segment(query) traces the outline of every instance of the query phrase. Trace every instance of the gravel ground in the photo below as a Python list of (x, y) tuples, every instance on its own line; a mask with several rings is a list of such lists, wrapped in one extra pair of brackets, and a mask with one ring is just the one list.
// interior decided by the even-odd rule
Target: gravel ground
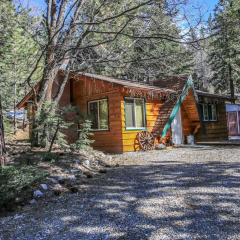
[(207, 239), (211, 240), (240, 239), (240, 148), (226, 147), (205, 147), (201, 148), (183, 148), (143, 153), (131, 153), (115, 156), (115, 161), (119, 163), (120, 167), (109, 170), (106, 174), (94, 179), (89, 179), (87, 189), (75, 194), (68, 194), (55, 199), (47, 204), (39, 204), (35, 207), (29, 207), (14, 215), (0, 219), (0, 240), (6, 240), (10, 239), (17, 240), (38, 240), (42, 239), (57, 240), (85, 240), (132, 239), (136, 240), (141, 239), (177, 240), (184, 239)]

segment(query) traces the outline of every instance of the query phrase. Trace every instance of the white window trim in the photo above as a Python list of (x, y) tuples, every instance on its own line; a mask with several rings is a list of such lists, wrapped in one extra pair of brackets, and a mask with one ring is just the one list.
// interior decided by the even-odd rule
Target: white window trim
[[(202, 104), (203, 112), (203, 121), (209, 121), (208, 107), (208, 104)], [(207, 115), (205, 115), (205, 112), (207, 112)], [(204, 110), (207, 109), (207, 111)]]
[(107, 101), (107, 105), (108, 103), (108, 99), (106, 98), (97, 100), (89, 101), (88, 104), (88, 112), (90, 115), (90, 104), (93, 103), (97, 103), (97, 107), (98, 123), (98, 129), (91, 129), (91, 131), (108, 131), (109, 129), (109, 105), (108, 108), (108, 127), (105, 129), (100, 129), (100, 123), (99, 119), (100, 121), (99, 107), (99, 103), (102, 101)]
[[(145, 130), (147, 128), (146, 123), (146, 112), (145, 99), (143, 98), (139, 98), (125, 97), (124, 100), (124, 104), (125, 104), (125, 100), (133, 100), (134, 106), (134, 122), (136, 125), (136, 115), (135, 100), (142, 100), (143, 104), (143, 119), (144, 127), (127, 127), (126, 124), (126, 111), (124, 111), (125, 117), (125, 129), (128, 130)], [(125, 107), (125, 105), (123, 106)]]
[[(217, 105), (213, 103), (214, 104), (206, 103), (202, 103), (202, 109), (203, 113), (202, 111), (203, 117), (203, 121), (206, 122), (216, 122), (218, 121), (217, 110)], [(215, 106), (215, 111), (216, 115), (215, 117), (217, 118), (213, 119), (210, 120), (209, 117), (208, 106), (211, 105), (211, 110), (213, 114), (213, 106)], [(206, 118), (205, 112), (205, 108), (207, 108), (207, 116)]]
[[(211, 104), (211, 108), (213, 114), (213, 111), (213, 106), (215, 109), (215, 119), (210, 120), (213, 121), (217, 121), (217, 108), (216, 104)], [(212, 117), (213, 115), (212, 113)]]

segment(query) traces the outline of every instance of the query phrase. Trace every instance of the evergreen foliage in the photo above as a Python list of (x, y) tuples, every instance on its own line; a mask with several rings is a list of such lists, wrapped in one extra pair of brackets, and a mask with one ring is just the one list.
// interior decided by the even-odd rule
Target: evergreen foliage
[(89, 120), (84, 120), (81, 124), (80, 122), (79, 135), (78, 140), (73, 144), (71, 146), (72, 149), (76, 151), (77, 150), (81, 150), (85, 149), (90, 148), (90, 145), (95, 141), (90, 138), (94, 135), (93, 134), (91, 131), (91, 121)]
[(211, 67), (212, 73), (211, 80), (210, 82), (214, 87), (217, 92), (224, 93), (230, 93), (233, 97), (235, 91), (239, 91), (240, 83), (240, 29), (239, 25), (240, 21), (240, 1), (224, 0), (220, 1), (216, 7), (213, 19), (209, 20), (210, 33), (214, 36), (210, 38), (209, 47), (209, 63)]
[(41, 181), (47, 175), (45, 172), (41, 171), (37, 168), (30, 166), (19, 167), (11, 166), (6, 166), (1, 168), (0, 169), (0, 208), (1, 208), (10, 204), (15, 202), (17, 197), (19, 197), (24, 194), (26, 193), (26, 191), (30, 189), (30, 193), (31, 191), (30, 186), (31, 186), (35, 183)]
[[(36, 118), (34, 120), (37, 127), (32, 130), (36, 131), (39, 142), (41, 147), (49, 147), (49, 153), (52, 149), (52, 147), (54, 143), (58, 145), (62, 148), (64, 149), (68, 148), (65, 131), (69, 126), (73, 124), (72, 122), (67, 122), (66, 119), (68, 113), (72, 111), (72, 107), (59, 108), (54, 102), (45, 102), (41, 111), (37, 112)], [(35, 133), (33, 131), (33, 136)]]
[[(98, 26), (96, 30), (89, 34), (86, 39), (86, 42), (92, 42), (93, 45), (106, 40), (114, 36), (114, 33), (118, 32), (120, 27), (129, 22), (122, 32), (118, 35), (114, 41), (108, 42), (101, 47), (96, 47), (84, 52), (79, 55), (78, 60), (74, 66), (74, 70), (81, 70), (82, 62), (85, 61), (84, 70), (87, 71), (109, 76), (138, 81), (150, 82), (161, 77), (177, 74), (187, 74), (191, 73), (194, 65), (191, 49), (187, 46), (180, 43), (182, 39), (181, 34), (182, 29), (176, 24), (175, 18), (178, 14), (178, 12), (168, 14), (168, 9), (162, 4), (157, 2), (145, 6), (138, 10), (136, 14), (138, 17), (131, 21), (128, 15), (114, 21), (109, 24)], [(102, 14), (106, 13), (109, 9), (103, 9)], [(151, 36), (148, 38), (143, 36)]]
[[(32, 69), (35, 59), (39, 52), (40, 45), (34, 40), (32, 35), (34, 30), (34, 26), (38, 20), (30, 15), (29, 11), (22, 9), (16, 10), (12, 1), (2, 0), (0, 6), (0, 50), (0, 55), (1, 59), (0, 64), (0, 93), (2, 96), (2, 102), (4, 110), (13, 110), (16, 103), (29, 91), (30, 87), (27, 83), (26, 79)], [(32, 84), (39, 80), (41, 75), (41, 68), (40, 66), (31, 79)]]

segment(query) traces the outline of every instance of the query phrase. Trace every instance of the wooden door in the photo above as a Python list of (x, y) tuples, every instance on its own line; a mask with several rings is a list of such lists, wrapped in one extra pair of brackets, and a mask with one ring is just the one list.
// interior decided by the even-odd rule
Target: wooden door
[(228, 112), (228, 122), (229, 136), (235, 136), (239, 135), (239, 125), (238, 116), (238, 112)]

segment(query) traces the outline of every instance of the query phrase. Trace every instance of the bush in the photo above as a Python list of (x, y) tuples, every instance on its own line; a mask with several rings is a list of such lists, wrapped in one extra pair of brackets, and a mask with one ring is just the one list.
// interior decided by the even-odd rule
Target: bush
[[(66, 118), (68, 114), (74, 111), (74, 107), (68, 106), (70, 107), (60, 108), (55, 103), (49, 102), (45, 102), (42, 107), (41, 111), (37, 112), (34, 124), (35, 126), (33, 130), (32, 140), (32, 146), (39, 145), (44, 148), (46, 147), (50, 147), (49, 151), (51, 152), (54, 143), (58, 144), (61, 148), (65, 149), (69, 147), (66, 140), (66, 136), (64, 130), (69, 128), (73, 123), (68, 121), (67, 123)], [(38, 143), (39, 144), (35, 144), (35, 142)]]
[(82, 150), (88, 148), (90, 148), (90, 145), (95, 141), (90, 138), (94, 135), (93, 134), (91, 131), (91, 121), (89, 120), (85, 120), (84, 122), (80, 124), (79, 135), (78, 139), (75, 144), (72, 144), (71, 147), (74, 150)]
[(9, 204), (15, 203), (16, 202), (16, 198), (21, 198), (24, 194), (24, 192), (31, 189), (31, 186), (46, 177), (47, 175), (48, 174), (43, 171), (42, 171), (37, 168), (29, 166), (21, 167), (10, 166), (6, 166), (2, 168), (0, 168), (0, 208), (5, 207)]
[(55, 153), (49, 152), (45, 152), (47, 153), (43, 153), (42, 158), (43, 161), (50, 162), (55, 162), (59, 160), (59, 155)]

